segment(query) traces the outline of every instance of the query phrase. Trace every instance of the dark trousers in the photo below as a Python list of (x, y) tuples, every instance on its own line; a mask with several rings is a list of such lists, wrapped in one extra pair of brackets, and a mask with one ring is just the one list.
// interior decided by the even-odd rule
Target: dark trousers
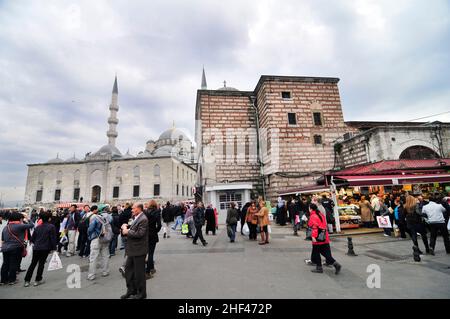
[(429, 247), (426, 229), (425, 228), (423, 224), (419, 224), (417, 225), (408, 225), (408, 229), (412, 240), (414, 245), (418, 247), (417, 234), (418, 233), (421, 235), (426, 251), (429, 251)]
[(204, 238), (203, 239), (202, 228), (203, 224), (197, 224), (195, 225), (196, 231), (196, 233), (194, 237), (193, 242), (196, 243), (199, 238), (202, 243), (204, 243), (206, 242)]
[(125, 276), (127, 288), (127, 294), (131, 295), (135, 295), (146, 296), (146, 289), (145, 266), (145, 255), (141, 256), (137, 256), (133, 257), (128, 256), (125, 265)]
[(401, 234), (401, 238), (406, 238), (406, 233), (408, 232), (409, 234), (409, 230), (406, 226), (406, 224), (400, 223), (402, 224), (398, 224), (399, 229)]
[(109, 246), (110, 254), (111, 255), (115, 255), (115, 252), (117, 248), (118, 242), (118, 234), (113, 234), (113, 236)]
[(80, 232), (79, 235), (79, 256), (86, 256), (90, 254), (88, 253), (87, 255), (86, 252), (88, 244), (88, 238), (87, 233), (85, 234), (84, 232)]
[(443, 238), (445, 247), (447, 253), (450, 253), (450, 247), (449, 234), (445, 223), (439, 223), (437, 224), (429, 224), (431, 233), (430, 243), (430, 247), (434, 250), (438, 233), (439, 231)]
[(14, 282), (16, 279), (16, 274), (19, 269), (20, 263), (22, 259), (22, 252), (23, 248), (20, 247), (10, 251), (3, 252), (3, 262), (1, 270), (1, 278), (0, 282), (5, 284), (10, 282)]
[(45, 264), (48, 256), (50, 252), (49, 250), (39, 251), (41, 250), (33, 250), (33, 253), (32, 260), (25, 277), (25, 282), (30, 282), (32, 278), (32, 276), (36, 266), (38, 265), (38, 268), (36, 276), (35, 281), (41, 281), (44, 269)]
[(149, 243), (149, 248), (147, 260), (146, 272), (149, 273), (150, 273), (150, 271), (154, 269), (154, 254), (156, 246), (156, 243)]
[(313, 247), (311, 257), (311, 261), (315, 264), (316, 264), (318, 268), (322, 268), (322, 263), (320, 255), (324, 256), (326, 259), (326, 263), (330, 265), (334, 264), (336, 260), (332, 257), (330, 245), (329, 244), (325, 244), (323, 245), (313, 245)]
[(248, 224), (249, 230), (249, 239), (252, 240), (256, 240), (257, 238), (257, 226), (256, 224), (252, 224), (251, 222), (246, 223)]

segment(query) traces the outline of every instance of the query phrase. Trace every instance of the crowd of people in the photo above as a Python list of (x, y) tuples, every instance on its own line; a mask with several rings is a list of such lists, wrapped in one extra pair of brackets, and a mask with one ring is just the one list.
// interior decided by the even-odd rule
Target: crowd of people
[[(154, 255), (161, 229), (165, 240), (169, 238), (172, 231), (179, 231), (195, 245), (200, 241), (204, 247), (208, 244), (203, 235), (203, 227), (206, 226), (205, 233), (215, 235), (218, 228), (218, 214), (216, 209), (209, 205), (205, 208), (203, 203), (172, 205), (169, 201), (163, 206), (152, 200), (145, 204), (129, 204), (113, 206), (102, 204), (89, 206), (85, 205), (80, 211), (75, 203), (68, 209), (31, 211), (31, 213), (15, 212), (0, 216), (0, 223), (8, 222), (2, 232), (2, 245), (3, 263), (1, 269), (1, 285), (14, 285), (18, 283), (17, 275), (24, 271), (21, 266), (22, 260), (27, 254), (27, 243), (32, 243), (32, 258), (24, 279), (24, 286), (29, 288), (36, 266), (37, 270), (33, 286), (44, 284), (43, 273), (45, 264), (49, 255), (55, 251), (69, 258), (77, 254), (80, 258), (89, 258), (88, 280), (94, 281), (98, 275), (105, 277), (110, 275), (109, 262), (110, 258), (116, 255), (117, 249), (124, 250), (125, 259), (119, 270), (126, 281), (127, 290), (122, 299), (146, 299), (146, 280), (151, 279), (156, 273)], [(422, 239), (427, 254), (434, 255), (437, 235), (443, 236), (446, 252), (450, 253), (449, 233), (447, 228), (450, 212), (449, 197), (430, 196), (426, 195), (415, 197), (407, 193), (380, 195), (373, 193), (368, 201), (363, 195), (357, 201), (365, 227), (373, 227), (377, 216), (389, 216), (393, 225), (397, 225), (402, 238), (409, 234), (414, 245), (419, 251), (418, 236)], [(333, 231), (334, 223), (333, 202), (327, 195), (319, 196), (301, 197), (285, 201), (279, 198), (277, 203), (272, 209), (272, 214), (276, 215), (276, 223), (282, 226), (291, 223), (296, 237), (302, 226), (306, 228), (307, 239), (312, 241), (311, 258), (304, 262), (315, 267), (312, 272), (323, 273), (320, 254), (325, 257), (327, 266), (334, 267), (337, 275), (342, 267), (332, 256), (329, 235)], [(226, 218), (227, 234), (231, 243), (236, 242), (237, 227), (240, 221), (240, 232), (251, 241), (257, 241), (259, 232), (260, 236), (259, 246), (269, 244), (270, 224), (270, 211), (264, 199), (260, 198), (256, 201), (247, 202), (241, 209), (237, 203), (230, 203)], [(385, 236), (391, 236), (393, 229), (385, 229)], [(427, 233), (431, 234), (429, 241)]]

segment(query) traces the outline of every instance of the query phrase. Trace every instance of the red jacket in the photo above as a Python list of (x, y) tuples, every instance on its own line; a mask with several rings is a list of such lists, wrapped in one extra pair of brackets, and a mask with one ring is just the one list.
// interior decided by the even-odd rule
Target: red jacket
[[(313, 245), (320, 245), (329, 244), (330, 240), (329, 241), (329, 236), (327, 226), (326, 216), (319, 212), (311, 211), (310, 218), (308, 222), (308, 227), (312, 228), (312, 236), (313, 238), (317, 238), (319, 232), (319, 228), (321, 229), (325, 229), (326, 231), (326, 240), (323, 242), (312, 242)], [(320, 218), (319, 216), (318, 214), (320, 214)]]

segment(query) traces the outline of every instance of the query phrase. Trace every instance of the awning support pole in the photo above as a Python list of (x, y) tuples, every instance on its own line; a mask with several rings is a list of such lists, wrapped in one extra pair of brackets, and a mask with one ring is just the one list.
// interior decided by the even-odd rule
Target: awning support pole
[(336, 232), (339, 233), (341, 232), (341, 228), (339, 216), (338, 206), (336, 192), (336, 186), (333, 179), (333, 176), (331, 176), (331, 191), (332, 197), (334, 204), (334, 212), (336, 227)]

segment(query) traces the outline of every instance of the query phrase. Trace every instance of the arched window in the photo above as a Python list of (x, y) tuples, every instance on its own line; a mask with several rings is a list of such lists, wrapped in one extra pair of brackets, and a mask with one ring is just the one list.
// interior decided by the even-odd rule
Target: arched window
[(160, 167), (157, 163), (154, 167), (154, 176), (160, 176)]
[(74, 186), (77, 187), (79, 186), (80, 182), (80, 171), (78, 170), (77, 169), (74, 173)]
[(116, 168), (116, 184), (121, 184), (122, 180), (122, 170), (120, 166)]
[(133, 170), (134, 182), (135, 185), (138, 185), (140, 182), (140, 170), (139, 166), (135, 166)]
[(57, 174), (56, 178), (56, 182), (57, 184), (61, 184), (62, 183), (62, 179), (63, 175), (62, 171), (58, 171)]
[(42, 170), (39, 174), (38, 179), (38, 183), (41, 187), (43, 185), (45, 176), (45, 172), (43, 171)]
[(401, 153), (400, 158), (401, 159), (413, 159), (417, 160), (430, 159), (435, 159), (439, 158), (439, 156), (436, 152), (429, 148), (424, 146), (413, 146), (406, 149)]

